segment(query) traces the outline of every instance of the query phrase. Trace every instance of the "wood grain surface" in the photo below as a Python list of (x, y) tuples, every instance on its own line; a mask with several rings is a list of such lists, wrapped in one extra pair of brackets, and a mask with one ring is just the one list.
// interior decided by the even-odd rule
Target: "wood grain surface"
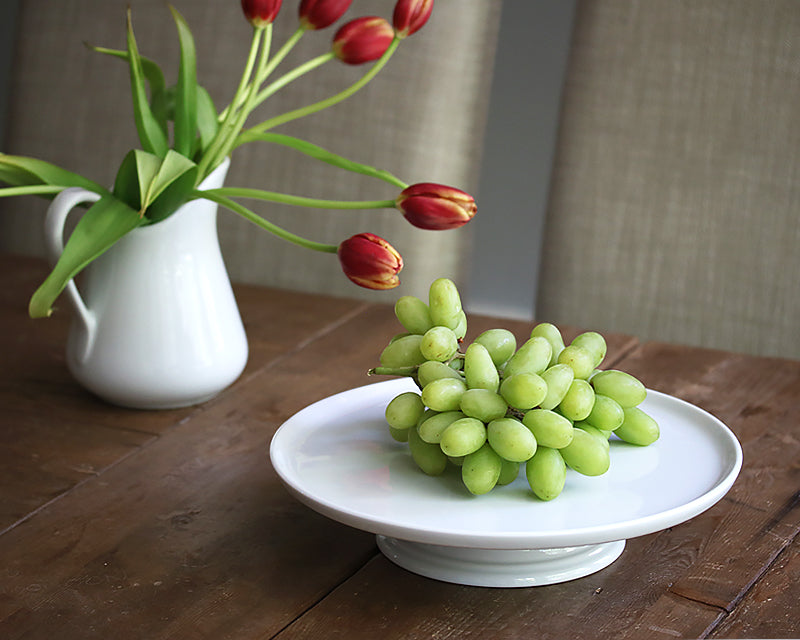
[[(204, 405), (172, 411), (148, 412), (125, 410), (102, 403), (76, 385), (66, 371), (63, 352), (70, 315), (63, 309), (46, 321), (27, 318), (27, 300), (47, 270), (39, 260), (0, 255), (0, 577), (0, 638), (117, 639), (368, 638), (779, 638), (800, 637), (797, 590), (800, 573), (800, 362), (656, 343), (641, 344), (632, 336), (610, 335), (607, 363), (637, 375), (648, 387), (680, 397), (716, 415), (732, 429), (744, 447), (744, 468), (729, 494), (711, 509), (686, 523), (628, 541), (622, 557), (601, 572), (571, 582), (535, 588), (495, 589), (460, 586), (424, 578), (399, 568), (378, 552), (373, 535), (331, 521), (297, 502), (284, 489), (269, 462), (268, 447), (275, 430), (294, 412), (331, 394), (378, 380), (366, 374), (390, 336), (400, 331), (390, 305), (242, 286), (235, 288), (252, 350), (246, 371), (234, 385)], [(509, 327), (521, 341), (529, 334), (531, 323), (471, 316), (469, 338), (489, 327)], [(565, 328), (567, 340), (579, 329)]]

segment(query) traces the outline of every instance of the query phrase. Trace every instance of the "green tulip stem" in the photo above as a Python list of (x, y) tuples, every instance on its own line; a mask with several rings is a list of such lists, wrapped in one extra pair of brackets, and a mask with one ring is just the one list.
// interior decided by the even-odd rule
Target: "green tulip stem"
[(0, 197), (8, 196), (29, 195), (43, 195), (56, 194), (65, 189), (67, 187), (56, 185), (34, 185), (0, 188)]
[(250, 93), (250, 79), (253, 73), (259, 49), (262, 43), (262, 36), (267, 32), (266, 28), (254, 28), (252, 40), (245, 68), (234, 96), (229, 106), (225, 111), (225, 116), (215, 136), (198, 164), (197, 184), (199, 184), (215, 167), (220, 157), (220, 149), (225, 145), (226, 139), (232, 131), (239, 131), (233, 128), (237, 112), (235, 106), (243, 102)]
[[(300, 26), (276, 53), (271, 58), (265, 77), (268, 77), (275, 68), (288, 54), (294, 47), (306, 31), (304, 27)], [(238, 94), (237, 92), (238, 99), (230, 104), (220, 113), (219, 118), (221, 123), (226, 116), (229, 109), (236, 109), (240, 107), (244, 99), (244, 93)], [(280, 88), (279, 86), (269, 94), (264, 95), (265, 91), (261, 91), (257, 96), (252, 108), (255, 108), (270, 95)], [(248, 72), (247, 77), (250, 77)]]
[(291, 82), (305, 74), (335, 58), (334, 52), (327, 52), (316, 57), (300, 65), (291, 71), (286, 73), (259, 92), (254, 103), (253, 109), (269, 97)]
[(366, 74), (346, 89), (328, 98), (269, 119), (245, 131), (244, 134), (251, 133), (260, 133), (294, 120), (321, 111), (338, 103), (348, 98), (362, 88), (375, 77), (388, 61), (399, 45), (401, 38), (395, 37), (386, 51), (369, 70)]
[(210, 200), (236, 213), (257, 226), (281, 238), (299, 246), (313, 250), (328, 253), (337, 253), (339, 245), (333, 245), (312, 241), (292, 233), (266, 220), (254, 212), (240, 204), (212, 190), (194, 191), (192, 198), (202, 198)]
[(265, 38), (262, 46), (260, 59), (252, 82), (248, 89), (244, 104), (238, 112), (231, 128), (226, 133), (223, 144), (218, 152), (217, 157), (212, 160), (212, 168), (218, 165), (230, 152), (236, 139), (253, 107), (259, 88), (271, 70), (270, 62), (270, 54), (272, 30), (272, 22), (265, 27)]
[(364, 164), (355, 162), (309, 142), (295, 137), (273, 132), (264, 132), (262, 133), (244, 133), (237, 138), (236, 147), (256, 140), (280, 145), (291, 148), (306, 155), (336, 167), (382, 180), (401, 189), (405, 189), (409, 185), (387, 171)]
[(395, 200), (351, 201), (344, 201), (312, 198), (256, 189), (233, 187), (224, 187), (199, 192), (203, 194), (210, 194), (227, 198), (234, 197), (256, 199), (283, 204), (306, 207), (342, 210), (396, 208)]

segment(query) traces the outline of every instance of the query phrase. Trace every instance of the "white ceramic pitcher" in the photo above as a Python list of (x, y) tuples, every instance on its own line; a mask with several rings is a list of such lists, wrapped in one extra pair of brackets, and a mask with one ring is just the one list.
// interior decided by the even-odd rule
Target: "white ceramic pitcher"
[[(72, 374), (84, 387), (113, 404), (142, 409), (174, 408), (204, 402), (235, 381), (244, 369), (248, 354), (247, 339), (220, 250), (217, 232), (217, 204), (200, 199), (185, 204), (165, 220), (130, 232), (87, 267), (80, 294), (73, 280), (64, 291), (75, 311), (67, 343), (67, 364)], [(69, 211), (78, 204), (99, 200), (98, 194), (78, 188), (68, 188), (52, 201), (45, 222), (46, 240), (53, 261), (62, 253), (64, 226)], [(217, 188), (223, 184), (229, 165), (228, 159), (202, 182), (199, 189)]]

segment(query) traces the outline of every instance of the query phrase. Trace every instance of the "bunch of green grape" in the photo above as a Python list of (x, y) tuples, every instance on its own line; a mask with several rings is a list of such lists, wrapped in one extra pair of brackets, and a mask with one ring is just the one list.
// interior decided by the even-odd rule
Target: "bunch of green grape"
[(467, 321), (455, 283), (443, 277), (431, 283), (428, 304), (414, 296), (402, 296), (395, 305), (395, 314), (406, 331), (393, 337), (380, 356), (380, 365), (369, 373), (411, 376), (421, 391), (400, 393), (387, 404), (385, 415), (393, 439), (408, 443), (411, 456), (422, 471), (433, 476), (442, 474), (449, 464), (459, 467), (464, 486), (478, 496), (517, 479), (522, 465), (533, 493), (542, 500), (552, 500), (562, 492), (569, 468), (588, 476), (602, 475), (610, 468), (610, 435), (643, 447), (659, 439), (659, 427), (655, 420), (637, 406), (646, 398), (646, 389), (638, 379), (622, 371), (598, 369), (606, 354), (606, 341), (598, 332), (584, 332), (566, 346), (558, 328), (551, 323), (537, 323), (526, 342), (517, 348), (516, 336), (504, 328), (486, 330), (464, 349)]

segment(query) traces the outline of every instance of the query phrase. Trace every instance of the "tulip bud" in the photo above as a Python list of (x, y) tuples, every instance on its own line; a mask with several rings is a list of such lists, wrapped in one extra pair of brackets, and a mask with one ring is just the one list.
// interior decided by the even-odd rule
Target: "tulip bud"
[(443, 230), (457, 228), (469, 222), (476, 213), (477, 207), (473, 198), (465, 192), (452, 187), (433, 183), (419, 183), (410, 186), (403, 190), (395, 202), (396, 206), (410, 223), (419, 228), (430, 230)]
[(242, 9), (247, 20), (254, 26), (258, 28), (262, 28), (273, 22), (281, 7), (282, 0), (241, 0)]
[(350, 6), (353, 0), (302, 0), (299, 7), (299, 16), (301, 24), (306, 30), (317, 30), (325, 28), (337, 21), (347, 10)]
[(391, 25), (383, 18), (371, 16), (367, 16), (353, 20), (342, 26), (334, 36), (332, 49), (334, 54), (345, 63), (356, 65), (380, 58), (387, 50), (394, 38), (394, 31)]
[(414, 33), (422, 27), (426, 23), (430, 16), (433, 8), (434, 0), (398, 0), (393, 13), (393, 25), (398, 37), (404, 38)]
[(339, 245), (338, 254), (342, 268), (346, 276), (353, 282), (358, 285), (366, 288), (379, 290), (397, 287), (400, 282), (398, 274), (403, 266), (403, 260), (399, 253), (385, 240), (371, 233), (360, 233), (346, 240)]

